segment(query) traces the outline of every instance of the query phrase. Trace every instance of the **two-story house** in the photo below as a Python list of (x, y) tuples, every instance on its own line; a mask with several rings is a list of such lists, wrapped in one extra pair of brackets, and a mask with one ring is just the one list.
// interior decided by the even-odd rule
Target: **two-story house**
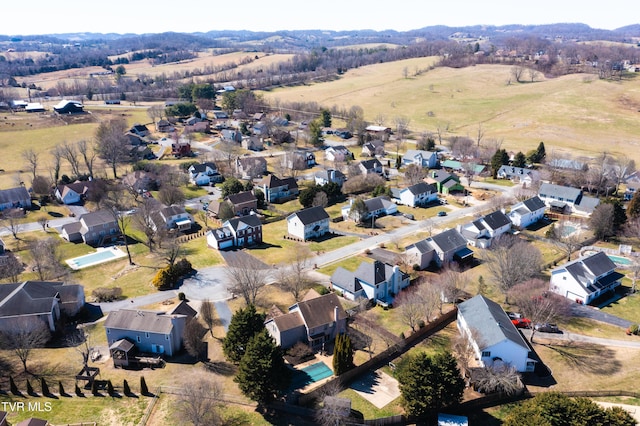
[(603, 252), (598, 252), (593, 254), (584, 256), (572, 261), (566, 263), (556, 268), (551, 271), (550, 287), (550, 291), (582, 304), (588, 304), (601, 295), (613, 290), (621, 284), (621, 279), (625, 276), (616, 271), (614, 262)]
[(353, 154), (349, 149), (342, 145), (336, 145), (334, 146), (330, 146), (325, 149), (324, 153), (326, 161), (332, 161), (343, 162), (354, 159)]
[(374, 140), (365, 143), (362, 147), (361, 155), (366, 157), (383, 156), (385, 153), (384, 145), (384, 141), (380, 140)]
[(549, 207), (551, 211), (567, 214), (574, 214), (588, 216), (592, 213), (599, 203), (599, 199), (583, 195), (582, 189), (546, 183), (542, 183), (538, 191), (539, 198)]
[(351, 214), (351, 209), (354, 199), (350, 199), (349, 203), (341, 208), (341, 213), (344, 219), (344, 220), (364, 221), (382, 216), (395, 214), (398, 212), (397, 205), (390, 200), (387, 196), (380, 196), (369, 199), (363, 201), (367, 210), (362, 218), (355, 216)]
[(77, 204), (84, 200), (93, 187), (94, 185), (94, 181), (82, 181), (73, 183), (61, 185), (57, 185), (54, 195), (58, 201), (66, 205)]
[(434, 184), (438, 190), (439, 193), (446, 194), (463, 191), (464, 187), (460, 183), (460, 178), (456, 175), (452, 173), (449, 173), (443, 170), (434, 170), (430, 172), (427, 178), (428, 183)]
[(286, 152), (282, 159), (283, 165), (286, 169), (295, 170), (304, 170), (312, 167), (316, 165), (316, 158), (314, 153), (310, 151), (306, 150), (300, 150), (296, 151), (292, 151)]
[(208, 246), (219, 250), (240, 247), (247, 247), (253, 245), (262, 243), (262, 224), (259, 218), (255, 215), (250, 215), (229, 219), (222, 224), (222, 227), (211, 230), (206, 233), (206, 237)]
[(329, 345), (334, 341), (336, 336), (347, 331), (347, 315), (335, 293), (331, 293), (321, 296), (314, 292), (315, 297), (307, 298), (291, 306), (288, 313), (271, 318), (265, 322), (265, 327), (278, 345), (285, 349), (292, 347), (296, 342), (305, 342), (315, 350), (321, 350), (325, 344)]
[(295, 178), (291, 177), (281, 179), (273, 174), (271, 174), (262, 179), (259, 184), (265, 196), (265, 200), (270, 203), (277, 202), (285, 202), (297, 197), (299, 193), (298, 185)]
[(261, 157), (238, 157), (235, 162), (236, 174), (240, 176), (244, 179), (251, 179), (259, 177), (265, 175), (267, 172), (267, 162), (265, 158)]
[(345, 298), (349, 300), (356, 300), (363, 297), (383, 305), (389, 305), (393, 302), (393, 298), (403, 289), (409, 285), (409, 275), (401, 271), (399, 267), (387, 264), (376, 260), (374, 263), (362, 262), (354, 273), (341, 267), (339, 267), (330, 278), (331, 287), (333, 290), (340, 291)]
[(117, 345), (122, 339), (134, 344), (138, 351), (143, 352), (173, 356), (181, 349), (184, 329), (186, 322), (187, 316), (176, 314), (171, 315), (160, 312), (128, 309), (122, 309), (110, 312), (105, 322), (105, 327), (107, 342), (110, 347)]
[(325, 170), (320, 170), (314, 174), (315, 183), (318, 185), (324, 185), (330, 183), (335, 183), (340, 186), (342, 186), (346, 180), (346, 176), (341, 171), (333, 169), (329, 169)]
[(159, 209), (156, 214), (152, 215), (152, 220), (157, 230), (163, 227), (170, 230), (189, 231), (195, 222), (192, 216), (187, 212), (183, 206), (177, 205), (173, 205), (171, 206), (166, 206)]
[(231, 205), (233, 211), (236, 216), (244, 216), (257, 211), (257, 199), (251, 190), (230, 195), (224, 198), (225, 199), (214, 200), (210, 202), (207, 208), (207, 213), (214, 217), (218, 217), (222, 203), (227, 202)]
[(223, 179), (222, 175), (219, 173), (216, 164), (212, 162), (203, 162), (205, 163), (191, 165), (188, 170), (189, 176), (189, 180), (192, 184), (200, 186), (208, 185), (212, 182), (221, 182)]
[(535, 223), (542, 218), (543, 218), (546, 207), (545, 203), (537, 196), (535, 196), (520, 202), (512, 206), (508, 215), (514, 226), (521, 228), (525, 228)]
[(410, 245), (406, 247), (405, 253), (411, 265), (418, 265), (419, 269), (426, 269), (433, 261), (437, 267), (441, 267), (453, 261), (460, 263), (469, 262), (473, 257), (473, 251), (467, 247), (467, 240), (455, 229), (451, 228), (433, 236)]
[(457, 225), (458, 231), (466, 238), (468, 243), (472, 246), (482, 248), (488, 248), (494, 239), (505, 233), (510, 231), (512, 224), (508, 216), (499, 210), (472, 221), (464, 224)]
[(461, 335), (468, 340), (480, 365), (490, 367), (499, 363), (513, 366), (518, 372), (533, 372), (537, 361), (534, 358), (529, 346), (503, 309), (495, 302), (481, 295), (478, 295), (458, 305), (457, 326)]
[(330, 232), (330, 218), (322, 206), (317, 206), (301, 210), (292, 214), (287, 217), (287, 227), (289, 236), (304, 241), (315, 238), (318, 238)]
[(360, 170), (361, 174), (365, 175), (374, 174), (383, 175), (384, 171), (382, 163), (376, 158), (371, 159), (362, 161), (357, 165)]
[(438, 163), (438, 159), (437, 152), (433, 151), (415, 150), (411, 149), (406, 151), (406, 152), (402, 158), (402, 165), (407, 166), (413, 164), (421, 167), (432, 168), (436, 167)]
[(392, 195), (393, 199), (396, 203), (414, 207), (424, 206), (436, 201), (438, 198), (438, 193), (437, 189), (434, 185), (420, 182), (406, 188), (400, 189), (396, 188), (392, 188)]
[(63, 225), (60, 232), (62, 238), (70, 242), (75, 242), (82, 241), (86, 244), (96, 246), (116, 241), (121, 236), (120, 228), (117, 220), (112, 211), (107, 209), (103, 209), (95, 212), (92, 212), (81, 215), (78, 221)]

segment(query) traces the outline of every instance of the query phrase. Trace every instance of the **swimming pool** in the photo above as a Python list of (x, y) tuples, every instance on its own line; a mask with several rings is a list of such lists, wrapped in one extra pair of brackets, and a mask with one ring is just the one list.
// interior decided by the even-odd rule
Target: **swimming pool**
[(300, 370), (294, 370), (291, 381), (290, 389), (293, 390), (300, 389), (310, 384), (331, 376), (333, 375), (333, 371), (323, 362), (319, 362), (308, 366)]
[(613, 255), (608, 255), (608, 256), (615, 264), (622, 265), (631, 265), (632, 263), (633, 262), (629, 259), (624, 257)]
[(116, 247), (108, 247), (106, 248), (98, 248), (98, 251), (86, 255), (71, 259), (69, 259), (65, 262), (73, 269), (76, 270), (114, 260), (120, 258), (127, 256), (123, 251)]

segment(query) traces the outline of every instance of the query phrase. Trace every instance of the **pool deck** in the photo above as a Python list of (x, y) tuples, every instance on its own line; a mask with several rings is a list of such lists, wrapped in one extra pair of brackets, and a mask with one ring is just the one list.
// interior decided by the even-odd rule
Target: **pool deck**
[[(122, 250), (115, 246), (111, 246), (109, 247), (98, 247), (96, 252), (90, 253), (86, 255), (66, 260), (66, 262), (72, 269), (77, 270), (82, 269), (104, 263), (108, 262), (113, 260), (120, 259), (127, 256)], [(110, 251), (113, 253), (113, 257), (108, 258), (82, 265), (81, 266), (77, 264), (77, 260), (83, 258), (92, 256), (98, 253), (104, 252), (105, 251)]]

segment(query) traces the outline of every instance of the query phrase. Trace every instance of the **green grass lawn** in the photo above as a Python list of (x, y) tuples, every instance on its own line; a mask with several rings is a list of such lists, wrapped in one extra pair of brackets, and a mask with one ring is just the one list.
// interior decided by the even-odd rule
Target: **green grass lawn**
[[(601, 309), (604, 312), (626, 319), (635, 323), (640, 323), (640, 293), (636, 293), (634, 294), (630, 294), (616, 301)], [(631, 288), (631, 283), (629, 279), (625, 278), (623, 282), (624, 291), (630, 292)]]
[(400, 397), (381, 408), (378, 408), (374, 405), (358, 394), (355, 390), (348, 388), (339, 393), (337, 396), (343, 398), (347, 398), (351, 400), (351, 408), (356, 411), (362, 414), (365, 420), (392, 416), (402, 414), (403, 410), (401, 406), (400, 407), (401, 397)]
[(362, 262), (373, 263), (373, 260), (363, 255), (359, 255), (357, 256), (353, 256), (340, 261), (318, 269), (317, 271), (326, 275), (331, 276), (335, 271), (338, 267), (342, 267), (347, 270), (354, 272)]

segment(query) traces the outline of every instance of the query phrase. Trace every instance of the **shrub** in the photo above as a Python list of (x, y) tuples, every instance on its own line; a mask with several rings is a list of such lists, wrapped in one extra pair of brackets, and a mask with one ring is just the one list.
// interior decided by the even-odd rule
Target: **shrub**
[(184, 292), (179, 292), (178, 295), (178, 300), (180, 301), (184, 301), (186, 300), (186, 296)]
[(405, 335), (404, 332), (400, 333), (399, 337), (403, 340), (405, 340), (406, 336), (405, 338)]
[(418, 322), (418, 326), (420, 329), (425, 327), (425, 321), (423, 320), (421, 320)]
[(413, 263), (412, 268), (415, 271), (419, 271), (420, 269), (420, 265), (416, 264), (414, 264)]
[(640, 326), (637, 324), (632, 324), (627, 330), (627, 334), (630, 335), (636, 335), (640, 334)]
[(122, 289), (119, 287), (109, 288), (99, 287), (92, 292), (92, 296), (94, 297), (97, 302), (109, 302), (120, 299), (122, 296)]

